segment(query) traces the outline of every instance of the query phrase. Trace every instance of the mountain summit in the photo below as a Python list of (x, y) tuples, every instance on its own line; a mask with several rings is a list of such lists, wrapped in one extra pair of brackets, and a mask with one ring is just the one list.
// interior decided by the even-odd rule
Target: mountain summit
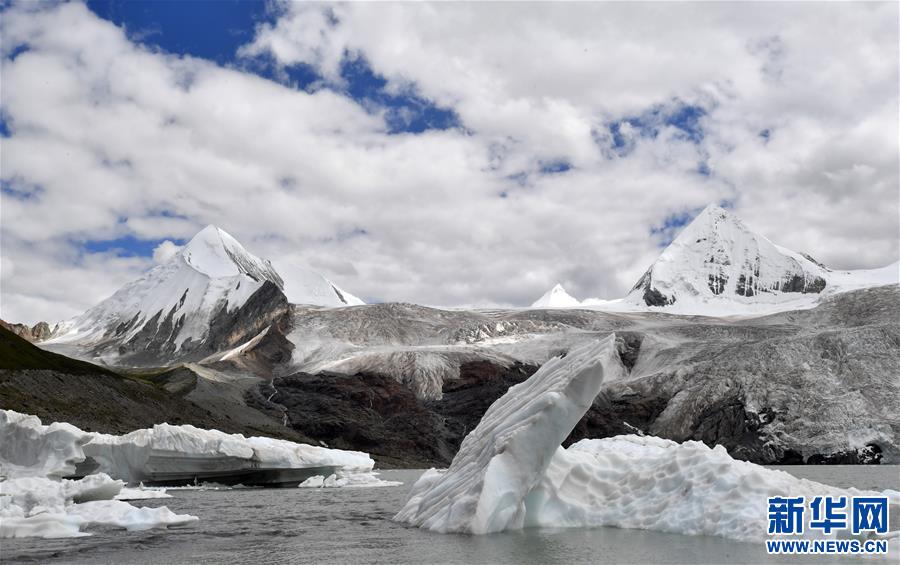
[(777, 301), (781, 295), (820, 293), (826, 288), (829, 270), (805, 256), (774, 244), (764, 237), (753, 232), (735, 215), (715, 204), (705, 208), (672, 242), (640, 279), (629, 294), (628, 301), (642, 303), (649, 306), (665, 306), (684, 301), (702, 300), (717, 297), (745, 299), (755, 297), (760, 301)]
[(173, 359), (189, 360), (200, 358), (253, 337), (276, 321), (281, 325), (290, 310), (285, 291), (286, 285), (306, 303), (325, 306), (342, 306), (361, 303), (360, 299), (342, 291), (320, 274), (307, 270), (300, 270), (299, 280), (287, 285), (268, 260), (255, 256), (224, 230), (210, 224), (199, 232), (169, 260), (124, 286), (111, 296), (77, 317), (62, 324), (47, 345), (62, 344), (88, 350), (90, 356), (138, 365)]
[(577, 299), (568, 294), (561, 284), (556, 284), (552, 289), (547, 292), (531, 305), (535, 308), (577, 307), (581, 304)]
[(243, 274), (258, 282), (269, 280), (283, 290), (284, 282), (268, 260), (261, 259), (249, 253), (238, 241), (225, 231), (213, 225), (209, 225), (195, 235), (179, 253), (185, 262), (194, 269), (213, 278), (234, 276)]

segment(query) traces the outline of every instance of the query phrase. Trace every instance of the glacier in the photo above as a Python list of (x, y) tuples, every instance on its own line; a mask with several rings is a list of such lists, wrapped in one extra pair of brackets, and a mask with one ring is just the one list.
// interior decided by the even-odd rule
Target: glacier
[[(513, 387), (490, 407), (477, 427), (465, 439), (462, 447), (447, 470), (429, 470), (414, 484), (406, 504), (393, 519), (436, 532), (482, 534), (532, 527), (585, 527), (608, 526), (654, 530), (678, 534), (719, 536), (742, 541), (759, 541), (766, 538), (767, 496), (851, 496), (884, 494), (889, 497), (890, 513), (900, 512), (900, 491), (879, 492), (832, 487), (731, 458), (722, 446), (711, 448), (699, 441), (676, 442), (650, 436), (628, 435), (602, 439), (585, 439), (566, 448), (559, 446), (583, 414), (588, 410), (604, 379), (614, 379), (623, 370), (615, 353), (614, 335), (601, 341), (585, 344), (549, 362), (525, 382)], [(886, 536), (896, 544), (897, 530)]]

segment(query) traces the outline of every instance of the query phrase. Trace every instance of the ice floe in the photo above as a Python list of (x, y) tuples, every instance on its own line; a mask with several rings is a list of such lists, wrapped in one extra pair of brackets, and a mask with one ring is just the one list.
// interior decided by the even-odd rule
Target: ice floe
[(196, 516), (175, 514), (165, 507), (153, 508), (138, 508), (120, 500), (114, 500), (123, 488), (123, 482), (115, 480), (104, 474), (95, 474), (78, 480), (54, 479), (43, 477), (23, 477), (8, 479), (0, 482), (0, 537), (38, 537), (51, 538), (90, 535), (82, 530), (91, 526), (102, 526), (122, 528), (132, 531), (188, 524), (197, 520)]
[(377, 472), (350, 472), (338, 471), (337, 473), (324, 477), (320, 475), (311, 477), (307, 479), (298, 485), (299, 488), (333, 488), (337, 487), (358, 488), (383, 487), (399, 486), (404, 483), (397, 481), (390, 481), (379, 479)]

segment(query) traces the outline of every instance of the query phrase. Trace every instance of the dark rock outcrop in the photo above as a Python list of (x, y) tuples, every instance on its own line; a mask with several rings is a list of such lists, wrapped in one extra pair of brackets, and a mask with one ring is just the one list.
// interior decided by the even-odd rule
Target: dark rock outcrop
[(484, 362), (465, 363), (460, 370), (460, 378), (445, 382), (443, 398), (438, 401), (422, 401), (408, 388), (392, 377), (375, 374), (346, 375), (327, 373), (314, 375), (299, 373), (273, 380), (271, 384), (261, 384), (256, 399), (265, 396), (270, 404), (283, 406), (290, 426), (295, 430), (335, 448), (369, 451), (380, 467), (423, 467), (449, 464), (466, 434), (474, 428), (487, 408), (512, 385), (523, 381), (536, 371), (537, 367), (522, 365), (506, 368)]
[[(208, 333), (203, 340), (186, 340), (178, 347), (175, 340), (185, 320), (184, 316), (175, 317), (178, 306), (165, 313), (158, 312), (144, 324), (142, 329), (126, 341), (122, 341), (117, 337), (127, 333), (138, 321), (138, 316), (127, 322), (122, 323), (111, 332), (110, 339), (99, 344), (91, 350), (93, 355), (99, 357), (113, 347), (119, 356), (118, 363), (128, 366), (145, 367), (161, 365), (170, 365), (176, 362), (198, 361), (214, 353), (230, 349), (250, 340), (270, 326), (268, 341), (276, 340), (288, 330), (290, 323), (290, 307), (284, 293), (276, 284), (266, 280), (241, 307), (229, 311), (224, 303), (210, 321)], [(279, 345), (268, 349), (273, 356), (264, 363), (270, 368), (289, 357), (292, 346), (281, 341)]]

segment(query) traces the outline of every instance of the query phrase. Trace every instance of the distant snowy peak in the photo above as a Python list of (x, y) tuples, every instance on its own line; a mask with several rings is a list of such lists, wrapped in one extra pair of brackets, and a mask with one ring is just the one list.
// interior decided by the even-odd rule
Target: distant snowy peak
[(561, 284), (556, 284), (552, 289), (547, 292), (531, 305), (535, 308), (577, 307), (581, 305), (580, 301), (568, 294)]
[(701, 301), (718, 297), (743, 300), (755, 297), (753, 301), (777, 301), (789, 295), (820, 293), (826, 288), (830, 271), (806, 256), (778, 246), (747, 228), (738, 217), (718, 206), (709, 205), (675, 239), (641, 278), (629, 294), (628, 301), (653, 306), (665, 306), (686, 301)]
[[(161, 358), (183, 358), (241, 337), (243, 333), (257, 333), (288, 309), (283, 290), (284, 282), (269, 262), (250, 253), (228, 233), (214, 226), (207, 226), (167, 262), (152, 269), (140, 278), (125, 285), (114, 294), (73, 320), (66, 323), (50, 343), (73, 343), (92, 347), (98, 356), (130, 357), (133, 363), (151, 362)], [(248, 312), (241, 312), (252, 302)]]
[(346, 291), (316, 271), (304, 268), (295, 268), (289, 272), (284, 290), (291, 303), (295, 304), (329, 306), (334, 307), (361, 305), (366, 304), (363, 300)]
[(229, 277), (243, 274), (260, 283), (267, 279), (280, 288), (284, 289), (284, 282), (268, 260), (261, 259), (248, 252), (238, 241), (222, 229), (209, 225), (194, 236), (191, 240), (179, 253), (185, 262), (194, 269), (212, 278)]
[(300, 303), (327, 306), (343, 306), (363, 303), (358, 298), (342, 290), (318, 273), (301, 269), (287, 284), (269, 261), (255, 256), (224, 230), (211, 225), (198, 232), (189, 242), (166, 262), (150, 270), (80, 316), (62, 324), (60, 330), (47, 343), (49, 347), (71, 345), (88, 350), (88, 356), (119, 364), (146, 365), (201, 359), (215, 352), (229, 349), (253, 337), (270, 325), (281, 326), (290, 308), (286, 294), (288, 289)]

